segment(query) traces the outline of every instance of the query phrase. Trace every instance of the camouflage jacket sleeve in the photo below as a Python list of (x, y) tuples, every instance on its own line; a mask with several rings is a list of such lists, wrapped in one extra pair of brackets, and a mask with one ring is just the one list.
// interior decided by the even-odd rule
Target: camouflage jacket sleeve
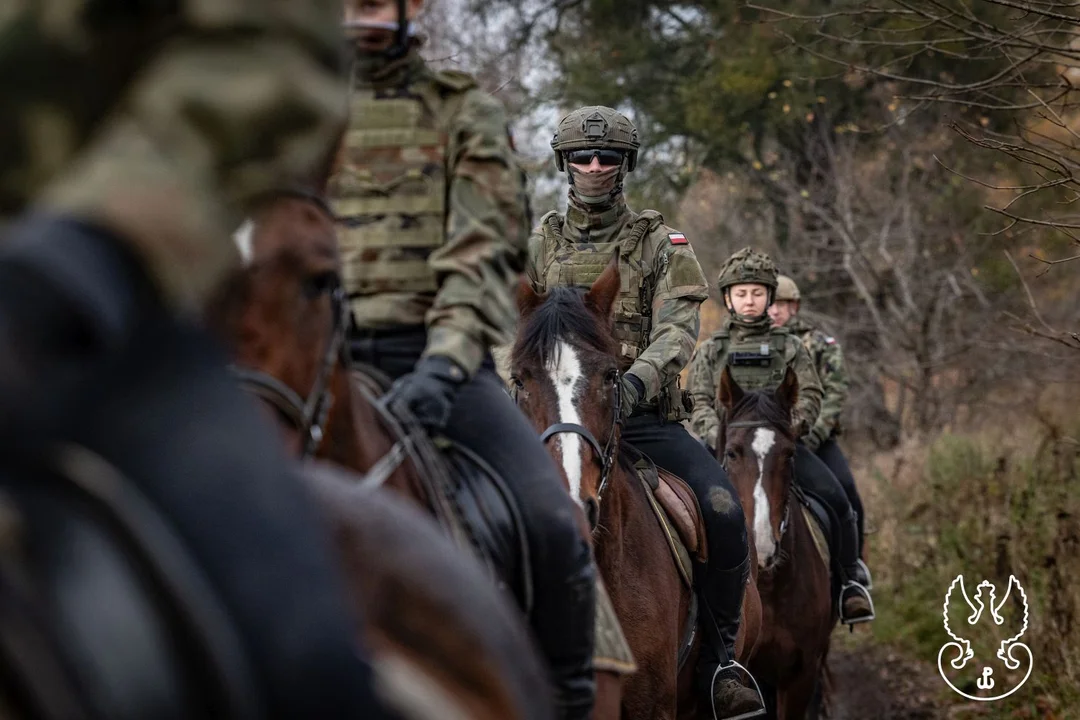
[(849, 384), (845, 371), (841, 346), (832, 338), (819, 333), (815, 343), (818, 347), (815, 354), (817, 360), (816, 367), (823, 389), (823, 399), (819, 416), (809, 433), (813, 438), (813, 442), (819, 444), (828, 438), (838, 429), (843, 408), (848, 392)]
[(716, 447), (717, 438), (720, 422), (719, 414), (716, 406), (719, 376), (719, 370), (716, 366), (718, 341), (714, 338), (708, 338), (694, 352), (690, 361), (687, 384), (693, 401), (693, 408), (690, 423), (692, 431), (711, 446)]
[(652, 325), (648, 345), (628, 371), (641, 379), (645, 387), (644, 400), (652, 400), (686, 367), (694, 348), (700, 327), (700, 305), (708, 296), (708, 286), (702, 270), (689, 244), (674, 245), (665, 237), (655, 260), (654, 275), (656, 279), (652, 302)]
[(541, 269), (545, 261), (544, 252), (544, 242), (543, 223), (546, 222), (547, 214), (541, 219), (541, 223), (534, 228), (527, 241), (528, 254), (526, 264), (526, 278), (537, 293), (543, 293), (546, 289), (545, 285), (540, 277)]
[(506, 114), (499, 101), (475, 88), (470, 92), (451, 127), (449, 207), (447, 225), (447, 242), (429, 257), (441, 286), (426, 319), (430, 334), (424, 355), (445, 355), (472, 374), (478, 369), (488, 349), (509, 341), (517, 320), (515, 292), (526, 261), (529, 221), (524, 175), (510, 145)]
[[(132, 244), (172, 304), (195, 309), (239, 256), (231, 234), (241, 224), (244, 201), (289, 179), (311, 176), (331, 156), (331, 145), (345, 125), (347, 85), (337, 69), (340, 53), (340, 1), (314, 0), (300, 13), (291, 4), (261, 0), (177, 1), (175, 9), (147, 10), (136, 18), (123, 11), (94, 12), (97, 2), (16, 2), (16, 10), (0, 12), (0, 44), (6, 51), (0, 63), (5, 109), (0, 125), (0, 195), (10, 208), (13, 189), (51, 211), (99, 222)], [(17, 149), (13, 155), (2, 152), (9, 142)]]
[(793, 335), (789, 335), (791, 347), (794, 351), (794, 355), (790, 361), (790, 367), (795, 371), (798, 382), (798, 400), (792, 415), (793, 428), (797, 437), (805, 435), (817, 420), (821, 409), (823, 390), (812, 360), (808, 352), (801, 342)]

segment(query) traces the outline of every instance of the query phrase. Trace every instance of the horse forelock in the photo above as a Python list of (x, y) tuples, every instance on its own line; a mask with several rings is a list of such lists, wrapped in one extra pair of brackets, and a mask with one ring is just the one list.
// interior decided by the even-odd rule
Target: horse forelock
[(789, 440), (794, 440), (794, 434), (791, 425), (790, 413), (786, 411), (773, 397), (771, 393), (760, 391), (749, 391), (731, 409), (728, 414), (728, 421), (732, 422), (749, 420), (762, 422), (768, 425)]
[(512, 350), (512, 360), (515, 367), (535, 358), (543, 367), (552, 367), (557, 364), (560, 342), (574, 347), (587, 349), (610, 356), (615, 352), (614, 340), (610, 332), (584, 303), (585, 289), (558, 286), (549, 292), (545, 301), (528, 318)]

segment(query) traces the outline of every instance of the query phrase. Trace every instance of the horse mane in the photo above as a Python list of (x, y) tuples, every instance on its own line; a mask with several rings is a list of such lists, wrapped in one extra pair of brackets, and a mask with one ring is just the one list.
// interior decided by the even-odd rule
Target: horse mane
[(786, 412), (770, 391), (747, 391), (728, 413), (728, 424), (749, 415), (754, 419), (759, 419), (776, 429), (786, 438), (794, 440), (794, 434), (791, 422), (790, 412)]
[(512, 352), (512, 362), (516, 365), (531, 357), (538, 357), (543, 364), (547, 365), (553, 360), (560, 340), (572, 338), (592, 350), (609, 355), (615, 355), (615, 341), (608, 329), (585, 303), (585, 289), (570, 287), (557, 287), (550, 290), (543, 304), (528, 317)]

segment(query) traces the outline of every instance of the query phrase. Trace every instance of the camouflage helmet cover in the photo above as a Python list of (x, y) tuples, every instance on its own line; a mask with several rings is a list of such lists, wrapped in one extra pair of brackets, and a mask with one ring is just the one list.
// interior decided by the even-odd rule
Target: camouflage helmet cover
[(736, 284), (751, 283), (763, 284), (775, 292), (778, 282), (778, 271), (774, 262), (767, 254), (749, 247), (746, 247), (734, 253), (724, 264), (719, 274), (718, 281), (718, 289), (722, 291)]
[(550, 145), (555, 153), (557, 167), (562, 172), (565, 168), (563, 153), (583, 149), (612, 149), (626, 152), (627, 160), (627, 173), (635, 170), (640, 143), (637, 129), (625, 115), (611, 108), (603, 106), (591, 106), (576, 109), (561, 120)]
[(775, 301), (800, 301), (800, 291), (794, 280), (785, 275), (779, 275), (777, 282), (777, 289), (775, 297)]

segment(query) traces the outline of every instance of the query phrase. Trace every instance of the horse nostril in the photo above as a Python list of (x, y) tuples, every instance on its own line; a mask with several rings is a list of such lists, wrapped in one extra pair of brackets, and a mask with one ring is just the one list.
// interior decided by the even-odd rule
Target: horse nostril
[(598, 524), (599, 516), (599, 504), (596, 499), (591, 497), (586, 499), (583, 501), (587, 520), (589, 524), (590, 529), (595, 530)]

